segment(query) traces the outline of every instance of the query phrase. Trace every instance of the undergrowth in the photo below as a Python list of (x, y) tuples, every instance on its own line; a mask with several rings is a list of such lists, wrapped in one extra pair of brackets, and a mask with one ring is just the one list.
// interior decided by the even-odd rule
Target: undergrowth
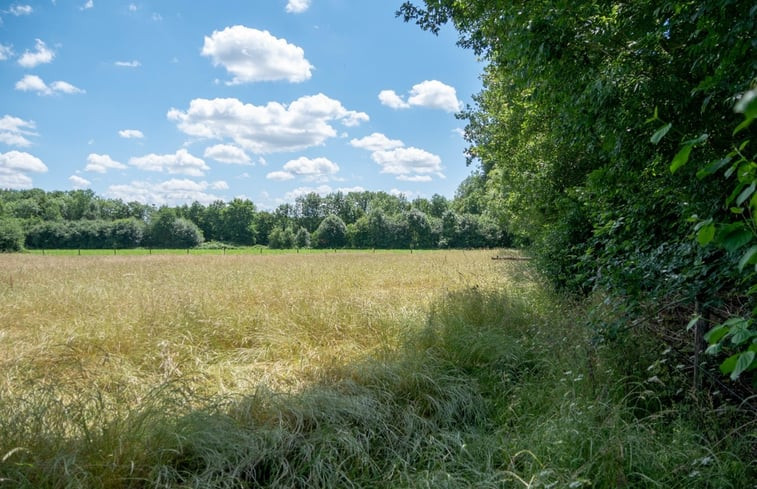
[(117, 488), (388, 487), (575, 488), (743, 488), (754, 487), (755, 461), (742, 458), (755, 445), (754, 425), (718, 426), (714, 412), (656, 395), (655, 383), (647, 384), (617, 374), (624, 353), (611, 348), (589, 349), (589, 334), (577, 324), (578, 309), (561, 304), (531, 282), (500, 288), (472, 286), (446, 294), (431, 305), (425, 324), (408, 329), (399, 346), (373, 350), (370, 355), (317, 368), (306, 388), (284, 392), (261, 384), (251, 392), (206, 395), (180, 378), (169, 380), (138, 399), (112, 392), (103, 397), (81, 389), (81, 395), (51, 383), (23, 386), (24, 396), (0, 399), (0, 486), (25, 488), (92, 487)]

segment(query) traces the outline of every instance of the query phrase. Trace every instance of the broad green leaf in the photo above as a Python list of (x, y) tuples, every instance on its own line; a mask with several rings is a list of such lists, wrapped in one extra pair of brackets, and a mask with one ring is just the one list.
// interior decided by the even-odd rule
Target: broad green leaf
[(753, 182), (742, 191), (738, 196), (735, 203), (739, 206), (743, 204), (754, 192), (757, 187), (757, 185)]
[(677, 170), (688, 162), (693, 146), (693, 144), (685, 144), (674, 157), (670, 165), (670, 169), (671, 173), (675, 173)]
[(750, 230), (746, 229), (742, 222), (729, 225), (732, 229), (724, 233), (718, 237), (719, 244), (729, 252), (734, 252), (751, 241), (754, 236)]
[(744, 208), (740, 207), (731, 207), (730, 210), (731, 213), (739, 215), (743, 214), (744, 210)]
[(725, 374), (731, 373), (735, 368), (740, 354), (736, 354), (732, 355), (722, 362), (719, 368), (722, 373)]
[(757, 254), (757, 245), (752, 245), (744, 254), (740, 260), (738, 266), (741, 272), (745, 266), (750, 263), (754, 263), (754, 260)]
[(745, 371), (751, 368), (755, 360), (755, 352), (751, 351), (747, 351), (739, 354), (735, 365), (731, 374), (731, 379), (735, 380)]
[(650, 140), (654, 145), (658, 144), (663, 137), (667, 134), (672, 127), (672, 122), (664, 125), (655, 132), (652, 136)]
[(711, 344), (711, 345), (717, 343), (721, 338), (727, 334), (730, 328), (724, 324), (721, 324), (716, 326), (709, 331), (704, 335), (704, 340)]
[(711, 242), (714, 238), (716, 229), (714, 223), (710, 222), (700, 228), (697, 234), (697, 241), (701, 246), (705, 246)]

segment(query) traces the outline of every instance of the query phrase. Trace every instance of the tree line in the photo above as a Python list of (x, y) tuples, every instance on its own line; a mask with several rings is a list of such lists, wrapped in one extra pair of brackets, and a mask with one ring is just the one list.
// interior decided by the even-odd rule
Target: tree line
[(0, 190), (0, 251), (16, 251), (24, 249), (99, 249), (147, 247), (164, 248), (190, 248), (206, 244), (240, 246), (264, 245), (273, 248), (450, 248), (472, 248), (506, 246), (512, 243), (510, 235), (482, 206), (483, 180), (481, 175), (473, 174), (462, 183), (454, 199), (435, 194), (430, 199), (418, 198), (411, 201), (404, 196), (380, 192), (336, 192), (323, 196), (313, 193), (297, 197), (293, 203), (282, 204), (272, 210), (259, 210), (251, 200), (237, 198), (230, 201), (217, 201), (206, 205), (198, 202), (176, 206), (157, 206), (100, 197), (90, 190), (56, 191), (48, 192), (40, 189), (22, 190)]
[(528, 243), (538, 265), (555, 287), (570, 294), (602, 296), (601, 305), (592, 310), (599, 338), (641, 341), (641, 324), (657, 339), (666, 339), (669, 348), (698, 359), (689, 371), (696, 380), (708, 358), (697, 353), (705, 348), (719, 359), (720, 369), (736, 380), (743, 373), (757, 370), (756, 284), (757, 244), (757, 165), (755, 161), (757, 102), (757, 10), (753, 2), (740, 0), (666, 0), (558, 2), (493, 2), (486, 0), (429, 0), (403, 3), (396, 15), (435, 34), (448, 23), (459, 33), (459, 44), (474, 51), (484, 63), (483, 88), (459, 117), (466, 120), (467, 158), (479, 166), (485, 183), (484, 205), (522, 242)]

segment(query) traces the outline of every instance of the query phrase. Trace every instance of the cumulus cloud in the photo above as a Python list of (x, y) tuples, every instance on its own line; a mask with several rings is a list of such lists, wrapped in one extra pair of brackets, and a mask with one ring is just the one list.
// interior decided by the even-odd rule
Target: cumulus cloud
[(20, 189), (32, 187), (32, 179), (26, 174), (30, 172), (42, 173), (48, 170), (45, 164), (38, 158), (28, 153), (13, 150), (5, 153), (0, 153), (0, 188)]
[(339, 171), (339, 166), (326, 158), (322, 157), (312, 159), (305, 157), (301, 157), (294, 160), (291, 160), (284, 164), (282, 170), (268, 173), (266, 178), (280, 181), (293, 179), (299, 177), (309, 181), (326, 181), (331, 176), (335, 174)]
[(133, 3), (132, 3), (128, 5), (128, 10), (132, 12), (136, 11), (139, 8)]
[(285, 80), (292, 82), (301, 82), (310, 78), (312, 65), (305, 58), (303, 49), (282, 39), (276, 38), (267, 31), (262, 31), (237, 24), (220, 31), (214, 31), (210, 37), (205, 37), (201, 55), (211, 57), (214, 66), (222, 66), (234, 77), (226, 84), (233, 85), (251, 82)]
[(173, 179), (158, 183), (154, 183), (143, 181), (133, 181), (128, 184), (110, 185), (104, 195), (112, 198), (121, 199), (125, 201), (135, 201), (160, 205), (170, 205), (174, 206), (197, 201), (203, 204), (209, 204), (218, 200), (224, 200), (221, 196), (208, 193), (208, 190), (221, 190), (224, 182), (217, 182), (210, 184), (204, 181), (199, 182), (187, 179)]
[(33, 8), (29, 5), (21, 5), (13, 4), (8, 11), (11, 14), (16, 16), (29, 15), (33, 12)]
[(89, 0), (79, 8), (81, 9), (79, 10), (85, 10), (93, 8), (94, 6), (93, 0)]
[(212, 159), (223, 163), (234, 164), (240, 164), (245, 165), (250, 164), (250, 158), (243, 149), (237, 146), (225, 144), (218, 144), (205, 149), (203, 157)]
[(371, 158), (381, 167), (381, 173), (385, 173), (392, 174), (407, 178), (419, 175), (426, 175), (435, 174), (441, 176), (441, 160), (438, 156), (421, 149), (413, 147), (403, 147), (390, 150), (372, 152)]
[(291, 13), (295, 13), (295, 14), (304, 12), (309, 8), (310, 4), (310, 0), (289, 0), (286, 6), (286, 12)]
[(33, 68), (41, 64), (50, 63), (53, 59), (55, 55), (53, 51), (49, 49), (41, 39), (35, 39), (35, 51), (26, 50), (18, 60), (18, 64), (26, 68)]
[(413, 86), (406, 101), (392, 90), (382, 90), (378, 97), (382, 104), (395, 109), (403, 109), (415, 106), (428, 108), (439, 109), (449, 112), (456, 112), (460, 110), (462, 104), (457, 98), (455, 88), (445, 84), (437, 80), (427, 80)]
[(104, 174), (110, 169), (123, 169), (127, 168), (126, 165), (114, 160), (108, 154), (102, 154), (90, 153), (87, 158), (87, 164), (85, 167), (85, 171), (100, 173)]
[(80, 89), (69, 83), (64, 81), (55, 81), (48, 85), (39, 77), (35, 75), (26, 75), (15, 84), (15, 90), (37, 92), (38, 95), (51, 95), (63, 93), (66, 94), (77, 94), (86, 93), (84, 90)]
[(134, 157), (129, 160), (129, 164), (143, 170), (149, 171), (164, 172), (172, 174), (182, 174), (190, 176), (203, 176), (205, 171), (210, 169), (203, 160), (192, 155), (185, 149), (181, 149), (173, 154), (166, 154), (160, 155), (152, 153), (141, 157)]
[(126, 139), (140, 139), (144, 138), (144, 134), (140, 130), (132, 129), (126, 129), (118, 131), (119, 136)]
[(361, 139), (354, 139), (350, 141), (351, 146), (371, 151), (371, 159), (381, 167), (381, 173), (396, 175), (398, 180), (416, 182), (427, 182), (432, 180), (432, 174), (440, 178), (446, 178), (442, 172), (441, 160), (439, 156), (415, 147), (405, 147), (403, 142), (399, 140), (393, 140), (380, 133), (374, 133)]
[(370, 135), (359, 139), (353, 139), (349, 142), (351, 146), (371, 151), (388, 150), (404, 146), (404, 143), (400, 140), (393, 140), (381, 133), (374, 132)]
[(0, 143), (12, 146), (26, 147), (32, 144), (28, 137), (39, 136), (35, 131), (36, 127), (34, 121), (28, 121), (15, 117), (6, 114), (0, 121)]
[(0, 45), (0, 61), (3, 61), (9, 59), (14, 54), (12, 48), (12, 46), (8, 46), (1, 44)]
[(321, 145), (328, 139), (339, 135), (332, 124), (335, 120), (346, 126), (353, 126), (370, 119), (367, 114), (348, 110), (343, 107), (341, 103), (322, 94), (304, 96), (294, 101), (287, 106), (276, 102), (270, 102), (264, 106), (257, 106), (243, 103), (236, 98), (216, 99), (194, 99), (186, 112), (173, 108), (167, 114), (168, 119), (176, 122), (179, 129), (190, 136), (206, 139), (231, 140), (239, 147), (256, 154), (301, 150), (309, 147)]
[(227, 182), (220, 180), (218, 181), (212, 182), (209, 186), (211, 189), (216, 190), (225, 190), (229, 189), (229, 186)]
[(91, 181), (88, 180), (77, 175), (73, 175), (69, 177), (69, 180), (72, 184), (74, 188), (86, 188), (91, 185)]
[(408, 108), (411, 106), (401, 98), (395, 91), (391, 90), (383, 90), (379, 93), (378, 98), (382, 104), (394, 109), (399, 109)]
[(141, 66), (141, 63), (137, 60), (132, 60), (130, 61), (117, 61), (113, 64), (118, 67), (122, 67), (135, 68)]

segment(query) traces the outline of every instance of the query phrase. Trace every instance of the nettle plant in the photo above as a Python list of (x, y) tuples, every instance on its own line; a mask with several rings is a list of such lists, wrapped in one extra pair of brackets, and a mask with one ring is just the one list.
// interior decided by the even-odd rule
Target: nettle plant
[[(728, 154), (707, 164), (697, 172), (697, 177), (702, 180), (723, 171), (723, 177), (734, 184), (724, 187), (731, 191), (724, 202), (726, 208), (730, 210), (730, 218), (721, 220), (693, 218), (696, 239), (701, 246), (718, 246), (738, 257), (738, 269), (743, 277), (747, 295), (757, 294), (757, 165), (754, 153), (749, 154), (749, 139), (740, 141)], [(725, 352), (732, 353), (720, 365), (720, 371), (736, 381), (743, 373), (757, 369), (757, 306), (746, 316), (731, 317), (710, 329), (704, 336), (709, 345), (705, 353), (717, 356)], [(736, 113), (744, 114), (744, 119), (733, 131), (734, 137), (746, 130), (757, 117), (757, 88), (743, 93), (734, 109)], [(709, 135), (704, 134), (684, 142), (670, 163), (670, 171), (674, 173), (688, 162), (693, 149), (707, 141)], [(651, 138), (652, 143), (657, 144), (673, 126), (668, 122), (658, 129)], [(697, 315), (689, 322), (688, 330), (695, 326), (702, 318)], [(656, 112), (650, 122), (660, 120)]]

